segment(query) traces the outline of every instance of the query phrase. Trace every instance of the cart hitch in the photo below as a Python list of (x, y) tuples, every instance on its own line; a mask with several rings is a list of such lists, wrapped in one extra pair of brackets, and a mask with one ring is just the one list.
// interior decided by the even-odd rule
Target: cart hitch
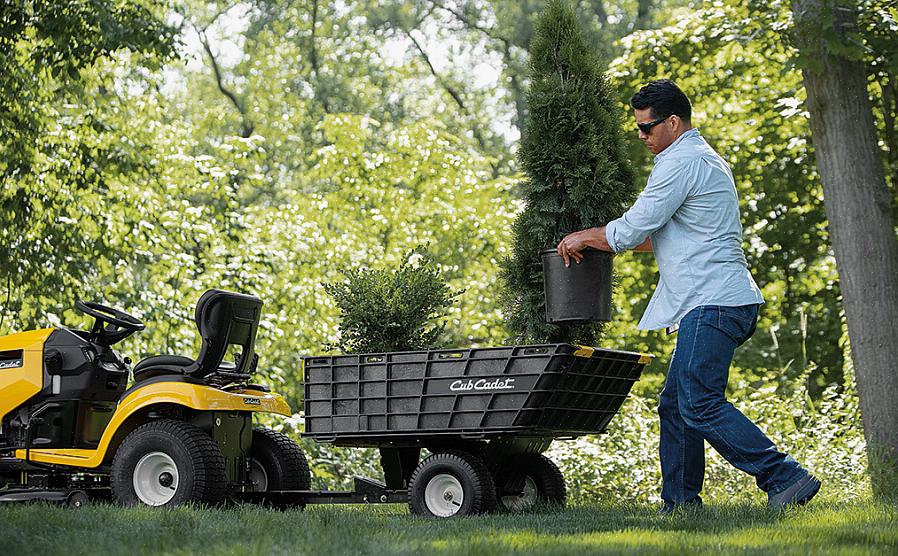
[(237, 494), (238, 499), (254, 503), (271, 503), (279, 506), (309, 504), (349, 504), (404, 503), (408, 503), (408, 495), (406, 490), (391, 490), (381, 483), (365, 477), (354, 476), (354, 491), (333, 491), (289, 490), (261, 492), (248, 492)]

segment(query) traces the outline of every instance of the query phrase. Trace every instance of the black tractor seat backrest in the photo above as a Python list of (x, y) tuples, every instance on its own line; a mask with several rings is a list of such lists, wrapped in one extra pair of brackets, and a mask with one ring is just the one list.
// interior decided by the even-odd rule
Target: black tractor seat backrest
[(254, 356), (254, 343), (261, 314), (262, 300), (254, 296), (215, 289), (211, 289), (203, 294), (197, 304), (194, 317), (202, 339), (202, 345), (194, 367), (185, 373), (195, 377), (204, 377), (219, 369), (231, 345), (239, 346), (242, 350), (236, 357), (234, 373), (244, 374), (248, 372)]

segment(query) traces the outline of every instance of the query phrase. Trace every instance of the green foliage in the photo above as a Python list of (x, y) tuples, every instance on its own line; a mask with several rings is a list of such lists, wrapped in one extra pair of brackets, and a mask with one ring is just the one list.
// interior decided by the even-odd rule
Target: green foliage
[(34, 142), (47, 131), (46, 125), (53, 114), (50, 104), (66, 102), (72, 98), (66, 93), (77, 92), (82, 70), (92, 67), (96, 61), (123, 50), (142, 53), (158, 62), (172, 55), (174, 43), (173, 29), (163, 21), (161, 3), (135, 2), (116, 0), (77, 1), (29, 0), (8, 0), (0, 8), (0, 147), (4, 155), (0, 158), (0, 180), (29, 172), (34, 154), (42, 149), (34, 149)]
[[(512, 173), (517, 122), (526, 120), (526, 62), (541, 2), (509, 0), (399, 3), (398, 24), (386, 24), (375, 3), (316, 2), (318, 19), (312, 20), (312, 1), (229, 3), (194, 0), (176, 5), (185, 22), (164, 1), (4, 2), (0, 14), (0, 335), (37, 327), (88, 324), (72, 307), (74, 297), (110, 302), (142, 317), (149, 327), (119, 347), (132, 358), (167, 352), (194, 355), (199, 345), (191, 314), (204, 288), (220, 287), (257, 294), (266, 302), (257, 347), (261, 356), (260, 379), (301, 407), (300, 356), (337, 343), (339, 312), (319, 284), (341, 280), (343, 269), (366, 266), (397, 268), (414, 245), (428, 243), (452, 290), (465, 290), (446, 314), (445, 341), (451, 345), (498, 345), (508, 338), (496, 277), (512, 246), (528, 253), (534, 265), (519, 268), (520, 283), (532, 285), (530, 322), (543, 322), (537, 252), (557, 240), (528, 233), (532, 247), (510, 242), (512, 223), (524, 208), (519, 198), (564, 176), (611, 178), (582, 168), (628, 158), (644, 184), (652, 159), (631, 130), (622, 157), (580, 138), (622, 109), (635, 88), (655, 77), (673, 77), (691, 94), (702, 133), (733, 167), (742, 204), (748, 260), (767, 301), (754, 339), (738, 351), (733, 383), (746, 383), (744, 399), (770, 432), (820, 466), (836, 461), (831, 481), (850, 496), (855, 478), (839, 470), (858, 460), (856, 417), (828, 423), (830, 435), (850, 430), (831, 452), (800, 451), (828, 430), (814, 424), (823, 399), (854, 407), (852, 393), (840, 393), (844, 365), (840, 295), (809, 135), (800, 73), (784, 34), (792, 21), (789, 2), (721, 2), (692, 8), (684, 0), (651, 5), (650, 25), (633, 18), (644, 2), (577, 2), (583, 49), (557, 50), (579, 63), (591, 53), (618, 53), (607, 83), (591, 80), (548, 76), (531, 90), (564, 97), (577, 110), (544, 119), (519, 150), (546, 148), (557, 164), (538, 168), (543, 178), (523, 181)], [(898, 101), (895, 8), (888, 0), (860, 1), (859, 20), (887, 177), (898, 208)], [(605, 326), (601, 346), (658, 354), (643, 383), (658, 388), (676, 336), (634, 331), (657, 278), (651, 256), (627, 254), (616, 257), (615, 321)], [(610, 436), (635, 431), (601, 448), (602, 458), (633, 452), (645, 499), (653, 493), (653, 401), (628, 401)], [(316, 446), (313, 459), (320, 487), (376, 468), (376, 453)], [(221, 94), (208, 55), (196, 46), (192, 23), (205, 30), (226, 86), (242, 102), (243, 115)], [(630, 487), (627, 460), (609, 463), (615, 493)], [(808, 436), (794, 436), (781, 415), (809, 415)], [(806, 360), (813, 408), (793, 392), (794, 384), (804, 385)], [(433, 57), (435, 76), (404, 32), (409, 31)], [(594, 452), (584, 451), (567, 469), (591, 469)], [(494, 67), (495, 81), (483, 83), (474, 70), (482, 63)], [(554, 155), (547, 140), (571, 135), (566, 147)], [(244, 115), (253, 124), (252, 136), (240, 137)], [(765, 413), (775, 384), (776, 417)], [(601, 479), (584, 475), (579, 484), (601, 484)], [(746, 485), (725, 474), (722, 485)], [(487, 138), (482, 145), (473, 137), (474, 126)], [(597, 38), (622, 40), (595, 48)], [(171, 58), (179, 39), (183, 58)], [(436, 54), (442, 45), (449, 54), (443, 61)]]
[(440, 347), (446, 324), (433, 322), (445, 313), (459, 293), (453, 293), (425, 247), (418, 247), (410, 253), (395, 271), (390, 270), (365, 268), (347, 270), (345, 280), (324, 285), (326, 290), (335, 300), (340, 310), (340, 335), (339, 348), (346, 353), (362, 353), (421, 350)]
[(12, 1), (0, 6), (0, 223), (0, 292), (0, 328), (11, 314), (29, 322), (43, 305), (63, 291), (71, 295), (81, 283), (95, 281), (105, 265), (115, 266), (117, 240), (109, 232), (121, 233), (137, 222), (122, 214), (136, 192), (122, 187), (122, 180), (139, 182), (155, 175), (137, 144), (123, 136), (128, 125), (114, 115), (118, 99), (113, 66), (107, 62), (116, 55), (121, 60), (139, 56), (147, 68), (157, 67), (172, 55), (174, 44), (173, 31), (163, 20), (161, 4), (144, 2), (96, 1), (90, 2)]
[(869, 78), (869, 96), (873, 105), (878, 137), (882, 146), (884, 168), (886, 181), (892, 192), (893, 214), (898, 215), (898, 5), (892, 0), (864, 0), (858, 3), (858, 24), (861, 30), (851, 39), (862, 41), (866, 56), (864, 60)]
[(527, 176), (521, 188), (527, 206), (514, 224), (513, 255), (503, 272), (506, 289), (508, 327), (519, 342), (567, 342), (595, 344), (601, 329), (599, 325), (556, 326), (546, 323), (540, 251), (554, 246), (567, 234), (581, 229), (603, 225), (622, 214), (636, 198), (635, 178), (628, 162), (620, 129), (619, 109), (596, 56), (586, 45), (573, 10), (566, 1), (557, 0), (549, 2), (537, 23), (530, 64), (529, 117), (519, 151), (520, 166)]
[[(840, 383), (844, 356), (839, 341), (842, 328), (839, 283), (829, 243), (822, 188), (814, 164), (800, 71), (790, 64), (793, 53), (777, 30), (787, 26), (788, 13), (776, 8), (724, 3), (683, 15), (674, 25), (631, 35), (623, 40), (624, 53), (612, 63), (611, 76), (621, 93), (621, 101), (647, 80), (663, 77), (673, 78), (691, 97), (694, 107), (693, 123), (733, 169), (740, 200), (746, 252), (751, 271), (765, 298), (755, 339), (737, 352), (737, 365), (749, 368), (770, 368), (794, 381), (807, 360), (817, 363), (812, 388), (817, 396), (828, 383)], [(646, 305), (655, 269), (639, 256), (615, 260), (629, 295), (619, 301), (619, 310), (638, 318)], [(642, 344), (637, 347), (655, 353), (669, 353), (672, 339), (656, 335), (633, 337), (625, 320), (610, 324), (608, 334), (622, 341), (626, 336)], [(633, 134), (631, 157), (647, 170), (651, 157)]]
[[(133, 173), (109, 175), (102, 195), (96, 182), (85, 181), (81, 204), (61, 204), (62, 218), (40, 220), (64, 233), (74, 247), (69, 252), (38, 242), (42, 259), (27, 261), (33, 279), (20, 279), (0, 299), (2, 333), (61, 324), (77, 327), (88, 323), (71, 308), (75, 297), (108, 302), (132, 312), (146, 321), (148, 328), (118, 348), (137, 362), (143, 356), (162, 353), (197, 354), (199, 343), (191, 312), (203, 290), (217, 287), (256, 294), (266, 302), (256, 348), (261, 358), (259, 378), (287, 396), (294, 409), (301, 405), (300, 355), (320, 353), (322, 345), (338, 345), (339, 311), (320, 283), (342, 279), (343, 270), (371, 263), (396, 268), (415, 245), (429, 241), (431, 254), (453, 291), (464, 290), (447, 314), (444, 340), (451, 345), (497, 344), (503, 336), (501, 316), (492, 291), (496, 261), (504, 255), (505, 237), (513, 215), (509, 202), (509, 180), (492, 180), (485, 160), (469, 153), (464, 142), (431, 120), (389, 129), (367, 118), (335, 114), (318, 123), (323, 145), (307, 156), (306, 186), (313, 191), (281, 191), (277, 203), (253, 197), (267, 182), (264, 173), (266, 137), (225, 136), (203, 144), (196, 139), (197, 130), (170, 116), (168, 101), (139, 87), (143, 80), (135, 78), (119, 99), (106, 105), (113, 123), (134, 143), (126, 145), (144, 162)], [(89, 280), (76, 272), (64, 272), (69, 263), (89, 269)], [(93, 237), (102, 237), (103, 248), (77, 248)], [(66, 287), (47, 288), (50, 273)]]
[[(780, 449), (790, 454), (820, 478), (826, 486), (821, 492), (821, 500), (842, 501), (870, 496), (870, 482), (866, 472), (865, 442), (853, 377), (849, 376), (845, 384), (829, 386), (816, 401), (811, 401), (809, 386), (810, 366), (799, 377), (798, 387), (783, 395), (777, 392), (779, 384), (766, 376), (738, 373), (744, 377), (731, 383), (727, 396), (734, 405), (762, 428)], [(641, 387), (623, 405), (620, 412), (612, 421), (607, 434), (594, 437), (583, 437), (572, 442), (555, 442), (548, 453), (561, 467), (568, 482), (569, 492), (574, 498), (588, 500), (612, 500), (620, 504), (633, 501), (660, 503), (660, 471), (658, 465), (659, 425), (656, 396), (661, 387), (660, 383)], [(755, 485), (753, 478), (737, 470), (712, 450), (708, 448), (703, 498), (712, 503), (764, 503), (766, 497)]]

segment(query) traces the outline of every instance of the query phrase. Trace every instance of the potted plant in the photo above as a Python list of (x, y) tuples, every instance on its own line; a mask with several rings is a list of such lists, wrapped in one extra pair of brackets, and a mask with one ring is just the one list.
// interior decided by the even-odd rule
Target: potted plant
[(609, 320), (612, 283), (611, 255), (595, 251), (586, 253), (584, 262), (566, 269), (555, 260), (554, 248), (566, 234), (585, 228), (603, 225), (622, 214), (634, 201), (637, 193), (633, 172), (627, 159), (622, 133), (620, 111), (597, 54), (591, 50), (578, 24), (573, 8), (564, 0), (550, 0), (538, 20), (530, 54), (530, 85), (527, 98), (529, 112), (518, 155), (520, 165), (526, 176), (522, 186), (526, 207), (513, 225), (513, 252), (503, 272), (505, 287), (504, 299), (509, 328), (518, 340), (534, 342), (596, 343), (601, 330), (601, 321)]
[(408, 254), (397, 270), (364, 268), (347, 270), (343, 281), (326, 284), (324, 290), (333, 297), (340, 310), (340, 329), (339, 350), (348, 354), (420, 350), (441, 347), (445, 324), (438, 321), (461, 293), (452, 291), (426, 248), (419, 246)]

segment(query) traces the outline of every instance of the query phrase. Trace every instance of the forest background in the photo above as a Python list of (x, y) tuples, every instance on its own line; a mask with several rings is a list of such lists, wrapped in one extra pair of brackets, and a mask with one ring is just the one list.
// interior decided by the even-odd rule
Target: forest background
[[(87, 325), (73, 307), (74, 298), (103, 301), (141, 317), (149, 327), (119, 348), (134, 360), (150, 354), (198, 352), (192, 308), (203, 290), (216, 287), (254, 293), (266, 302), (257, 345), (262, 378), (299, 410), (301, 358), (338, 343), (338, 309), (321, 284), (339, 280), (350, 267), (396, 268), (413, 247), (425, 242), (455, 290), (465, 290), (448, 314), (445, 344), (461, 347), (507, 343), (496, 278), (509, 251), (511, 223), (522, 208), (515, 151), (526, 115), (527, 56), (539, 1), (353, 2), (258, 0), (243, 2), (16, 1), (0, 11), (0, 335), (37, 327)], [(769, 430), (777, 443), (822, 476), (835, 496), (866, 493), (862, 435), (837, 276), (813, 151), (798, 56), (788, 36), (792, 15), (789, 2), (592, 1), (575, 3), (583, 29), (605, 61), (628, 126), (628, 97), (648, 79), (671, 77), (692, 97), (696, 127), (733, 168), (739, 192), (748, 262), (766, 300), (755, 337), (738, 351), (730, 385), (734, 402)], [(657, 355), (607, 435), (554, 447), (575, 496), (657, 500), (657, 400), (675, 336), (635, 330), (658, 274), (651, 256), (629, 253), (615, 258), (620, 284), (615, 297), (615, 321), (606, 328), (603, 346)], [(866, 0), (858, 6), (870, 94), (893, 207), (898, 207), (895, 178), (898, 167), (898, 7), (888, 0)], [(338, 451), (307, 444), (318, 484), (334, 485), (358, 470), (376, 475), (376, 457), (361, 450)], [(750, 480), (711, 457), (710, 495), (757, 498)], [(628, 149), (642, 184), (652, 163), (632, 124)], [(279, 425), (297, 431), (299, 418)]]

